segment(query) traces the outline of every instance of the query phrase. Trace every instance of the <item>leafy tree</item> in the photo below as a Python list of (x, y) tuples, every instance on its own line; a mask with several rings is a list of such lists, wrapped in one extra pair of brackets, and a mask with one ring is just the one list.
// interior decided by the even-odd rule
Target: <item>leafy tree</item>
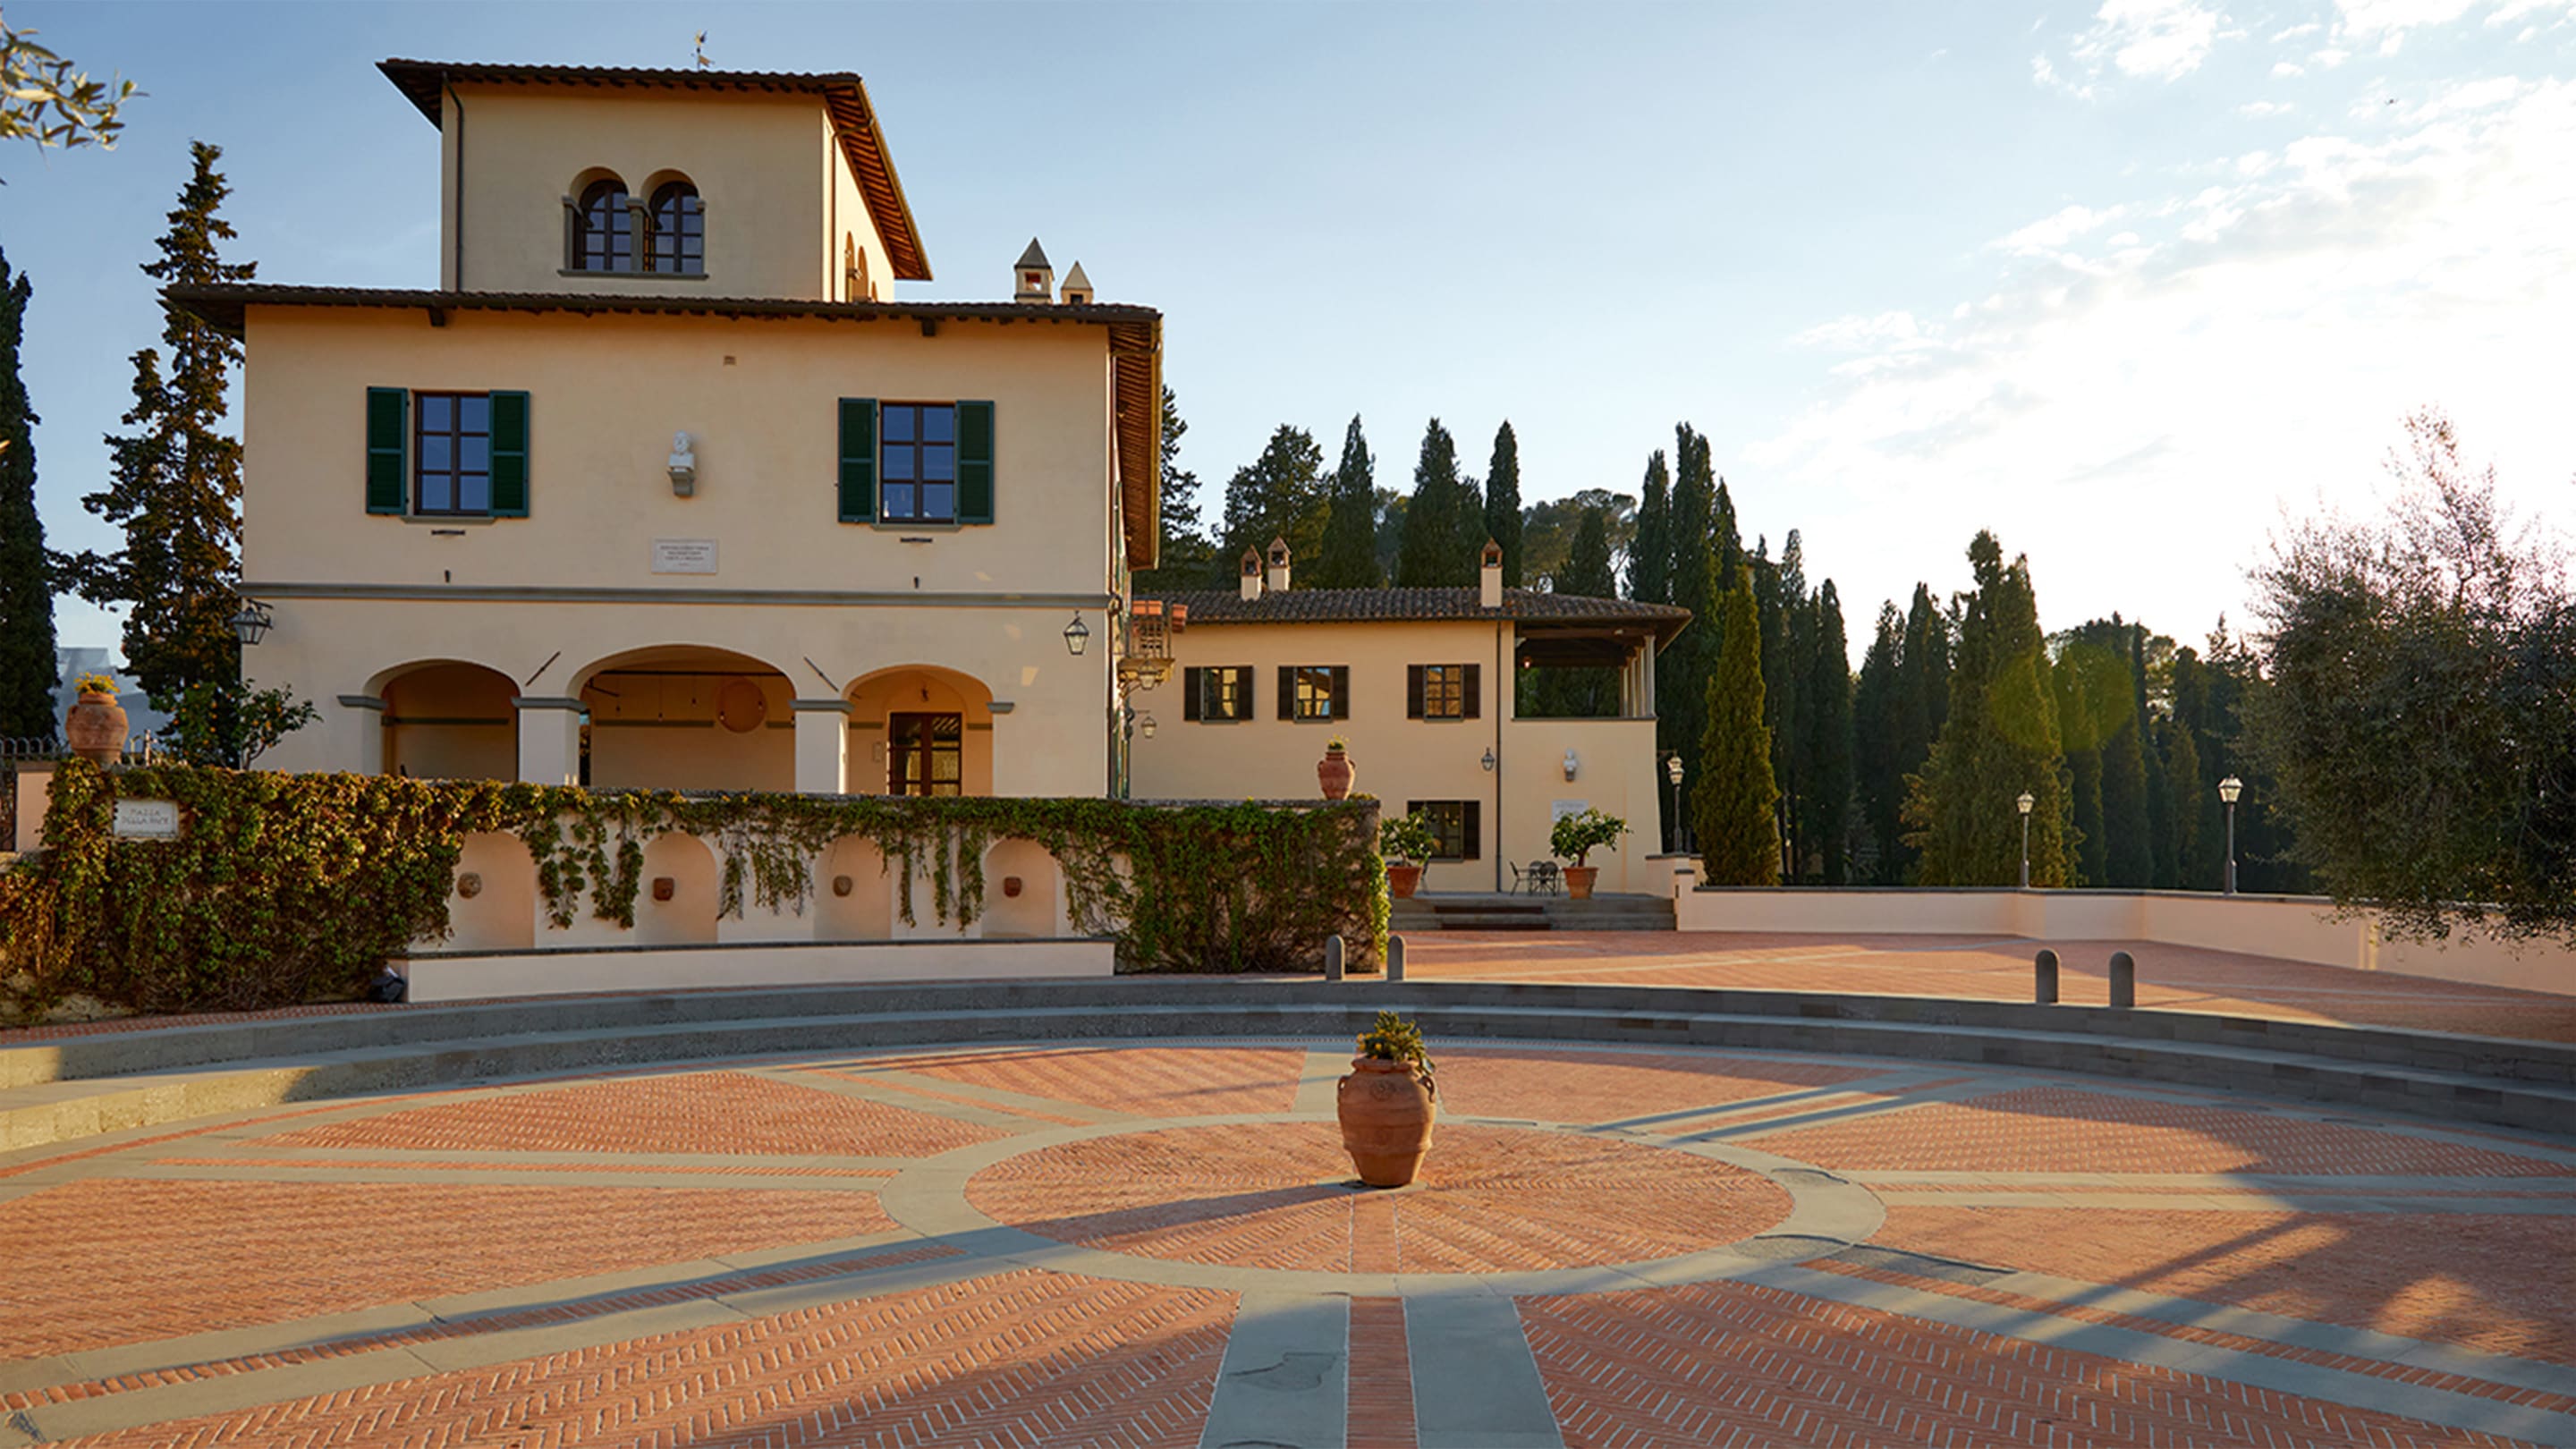
[(2384, 521), (2312, 520), (2285, 528), (2255, 576), (2262, 668), (2271, 685), (2244, 700), (2245, 745), (2270, 770), (2296, 835), (2295, 850), (2339, 904), (2377, 904), (2393, 933), (2437, 939), (2486, 925), (2492, 905), (2502, 935), (2576, 940), (2576, 606), (2560, 551), (2511, 518), (2496, 500), (2494, 470), (2469, 467), (2448, 418), (2427, 410), (2407, 419), (2407, 453), (2389, 460), (2402, 490)]
[(1158, 567), (1133, 574), (1130, 587), (1142, 595), (1209, 586), (1212, 574), (1221, 566), (1226, 577), (1221, 582), (1232, 583), (1233, 560), (1217, 560), (1215, 543), (1207, 536), (1198, 496), (1200, 481), (1194, 471), (1179, 466), (1180, 440), (1189, 427), (1178, 411), (1175, 392), (1166, 383), (1161, 394), (1162, 417), (1160, 455), (1162, 540)]
[[(1714, 616), (1719, 589), (1711, 538), (1714, 503), (1714, 480), (1706, 441), (1687, 422), (1676, 427), (1675, 476), (1670, 517), (1672, 556), (1671, 600), (1704, 620)], [(1696, 751), (1704, 734), (1706, 686), (1716, 669), (1719, 630), (1686, 628), (1657, 658), (1658, 746), (1687, 756)]]
[(1848, 644), (1836, 585), (1829, 579), (1820, 586), (1809, 614), (1812, 626), (1807, 673), (1801, 685), (1805, 793), (1801, 813), (1801, 837), (1810, 850), (1820, 854), (1823, 882), (1834, 887), (1849, 881), (1849, 854), (1846, 825), (1853, 801), (1854, 751), (1852, 681), (1848, 659)]
[(1595, 488), (1580, 490), (1568, 497), (1536, 503), (1524, 509), (1524, 580), (1551, 581), (1566, 567), (1586, 513), (1601, 511), (1614, 571), (1612, 591), (1602, 597), (1619, 597), (1616, 569), (1632, 556), (1637, 526), (1637, 500), (1632, 496)]
[(1462, 544), (1469, 534), (1481, 532), (1482, 516), (1474, 501), (1474, 489), (1458, 475), (1454, 439), (1435, 417), (1426, 428), (1415, 472), (1415, 486), (1406, 509), (1394, 576), (1396, 586), (1475, 586), (1478, 581), (1480, 540)]
[(1758, 620), (1749, 582), (1740, 575), (1722, 594), (1708, 620), (1720, 637), (1717, 672), (1705, 682), (1702, 735), (1692, 793), (1693, 824), (1707, 882), (1719, 885), (1772, 885), (1780, 879), (1781, 852), (1775, 813), (1777, 788), (1770, 760), (1771, 736), (1763, 721), (1763, 681)]
[(1650, 455), (1644, 474), (1634, 542), (1629, 552), (1628, 597), (1639, 602), (1670, 603), (1673, 553), (1668, 472), (1665, 454), (1659, 449)]
[(21, 376), (19, 354), (31, 282), (24, 274), (13, 274), (4, 252), (0, 252), (0, 737), (51, 739), (56, 733), (53, 696), (56, 676), (53, 606), (42, 520), (35, 503), (36, 461), (31, 428), (37, 421)]
[(1230, 581), (1245, 549), (1260, 551), (1266, 560), (1269, 541), (1284, 537), (1295, 560), (1314, 559), (1320, 551), (1327, 508), (1321, 450), (1309, 433), (1286, 423), (1275, 430), (1256, 461), (1237, 470), (1227, 484), (1225, 544), (1221, 551), (1223, 576)]
[(1854, 787), (1859, 814), (1874, 863), (1870, 879), (1877, 884), (1902, 883), (1902, 813), (1905, 769), (1900, 766), (1898, 675), (1904, 640), (1904, 619), (1892, 602), (1884, 602), (1853, 691)]
[(1359, 416), (1354, 415), (1348, 426), (1338, 466), (1329, 477), (1328, 512), (1321, 553), (1311, 568), (1303, 571), (1315, 586), (1348, 588), (1377, 587), (1386, 582), (1376, 554), (1376, 497), (1373, 456), (1368, 449)]
[(1517, 440), (1509, 420), (1502, 422), (1496, 435), (1484, 493), (1484, 533), (1502, 549), (1503, 582), (1508, 588), (1524, 585), (1524, 565), (1523, 517), (1520, 489)]
[(2009, 886), (2018, 881), (2022, 828), (2015, 797), (2026, 791), (2036, 798), (2028, 829), (2032, 885), (2064, 886), (2070, 873), (2071, 794), (2063, 766), (2048, 664), (2026, 557), (2005, 565), (1999, 541), (1982, 530), (1968, 549), (1976, 586), (1965, 599), (1950, 679), (1948, 716), (1910, 795), (1907, 813), (1921, 857), (1920, 881), (1926, 885)]
[[(124, 658), (157, 704), (172, 708), (190, 684), (239, 678), (239, 646), (229, 621), (237, 608), (241, 444), (221, 432), (231, 374), (242, 358), (239, 342), (174, 308), (165, 310), (164, 338), (172, 368), (165, 380), (158, 350), (147, 348), (135, 354), (134, 404), (123, 419), (136, 433), (108, 438), (114, 477), (108, 488), (83, 499), (89, 511), (124, 529), (125, 547), (110, 555), (87, 552), (57, 562), (83, 598), (101, 605), (131, 605), (123, 630)], [(230, 188), (216, 168), (220, 148), (192, 142), (193, 173), (145, 274), (166, 285), (196, 285), (250, 280), (256, 265), (222, 261), (218, 245), (237, 236), (218, 211)]]
[(121, 106), (138, 92), (131, 81), (98, 82), (35, 41), (36, 29), (13, 29), (0, 19), (0, 140), (28, 139), (42, 148), (73, 148), (92, 143), (111, 150), (122, 127)]
[(289, 733), (319, 718), (315, 704), (298, 700), (286, 689), (255, 689), (237, 680), (209, 679), (189, 684), (173, 711), (167, 741), (180, 758), (195, 764), (245, 769)]

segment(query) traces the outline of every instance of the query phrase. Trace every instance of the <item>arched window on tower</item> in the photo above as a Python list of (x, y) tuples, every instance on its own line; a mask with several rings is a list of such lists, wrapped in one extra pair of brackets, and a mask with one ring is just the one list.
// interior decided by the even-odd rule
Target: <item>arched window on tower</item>
[(658, 272), (696, 275), (704, 272), (704, 212), (700, 195), (692, 183), (682, 180), (665, 183), (654, 191), (651, 202), (651, 270)]
[(571, 269), (586, 272), (633, 271), (637, 262), (633, 218), (629, 209), (629, 196), (623, 181), (610, 178), (592, 182), (581, 194), (573, 215)]

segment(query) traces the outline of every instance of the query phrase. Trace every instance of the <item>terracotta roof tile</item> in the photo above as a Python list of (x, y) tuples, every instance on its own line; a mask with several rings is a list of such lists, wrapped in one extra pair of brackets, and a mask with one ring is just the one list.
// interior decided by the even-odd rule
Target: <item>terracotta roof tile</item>
[(1478, 589), (1462, 587), (1292, 589), (1245, 601), (1236, 590), (1175, 591), (1156, 595), (1169, 605), (1186, 605), (1191, 628), (1199, 625), (1507, 620), (1539, 624), (1650, 625), (1663, 641), (1676, 636), (1692, 617), (1689, 610), (1676, 606), (1598, 597), (1565, 595), (1525, 588), (1506, 588), (1500, 608), (1485, 609)]

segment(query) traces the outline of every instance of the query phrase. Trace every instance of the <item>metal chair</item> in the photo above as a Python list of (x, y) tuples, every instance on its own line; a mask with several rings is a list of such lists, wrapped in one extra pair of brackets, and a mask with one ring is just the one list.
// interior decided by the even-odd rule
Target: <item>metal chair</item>
[(1532, 862), (1527, 873), (1528, 893), (1535, 894), (1543, 891), (1548, 894), (1560, 894), (1562, 890), (1562, 880), (1560, 868), (1554, 860), (1539, 860)]

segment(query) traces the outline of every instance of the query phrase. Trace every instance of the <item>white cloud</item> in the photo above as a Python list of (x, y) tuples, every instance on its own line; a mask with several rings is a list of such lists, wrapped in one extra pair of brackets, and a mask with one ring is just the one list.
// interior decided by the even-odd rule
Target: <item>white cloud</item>
[(2250, 118), (2260, 119), (2289, 114), (2297, 109), (2294, 105), (2284, 102), (2261, 101), (2243, 104), (2238, 107), (2239, 113)]
[(2277, 78), (2293, 78), (2306, 75), (2305, 68), (2292, 62), (2282, 61), (2274, 64), (2270, 74)]
[(2321, 493), (2365, 507), (2403, 413), (2426, 402), (2448, 405), (2477, 451), (2497, 456), (2506, 490), (2526, 512), (2568, 514), (2564, 481), (2576, 467), (2576, 440), (2563, 433), (2563, 338), (2576, 332), (2576, 79), (2453, 84), (2361, 126), (2314, 131), (2253, 158), (2210, 157), (2199, 173), (2226, 177), (2195, 192), (2056, 209), (1998, 241), (1996, 285), (1803, 333), (1859, 352), (1828, 366), (1809, 409), (1745, 452), (1741, 473), (1798, 500), (1810, 539), (1832, 536), (1847, 599), (1901, 593), (1926, 572), (1939, 590), (1961, 582), (1956, 550), (1982, 525), (2034, 559), (2044, 617), (2053, 628), (2118, 608), (2183, 636), (2197, 635), (2221, 609), (2242, 617), (2243, 574), (2282, 507), (2305, 513)]
[(2109, 69), (2130, 77), (2170, 82), (2191, 74), (2201, 66), (2220, 39), (2242, 37), (2242, 30), (2222, 30), (2223, 14), (2198, 0), (2103, 0), (2090, 26), (2067, 45), (2071, 71), (2062, 73), (2046, 55), (2035, 58), (2032, 73), (2037, 83), (2089, 101), (2097, 95), (2097, 83)]
[(2340, 67), (2351, 58), (2351, 52), (2340, 48), (2329, 46), (2313, 53), (2310, 57), (2310, 63), (2322, 69), (2334, 69)]
[(2322, 32), (2324, 26), (2318, 22), (2308, 22), (2285, 28), (2272, 34), (2269, 38), (2273, 44)]

